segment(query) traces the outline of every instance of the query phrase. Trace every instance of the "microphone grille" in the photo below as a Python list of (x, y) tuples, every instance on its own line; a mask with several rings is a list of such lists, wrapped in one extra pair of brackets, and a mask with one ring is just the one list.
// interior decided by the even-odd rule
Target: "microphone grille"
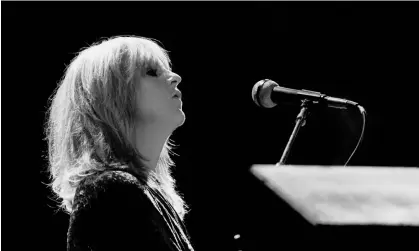
[(253, 87), (252, 92), (252, 98), (255, 103), (259, 106), (265, 108), (272, 108), (276, 106), (277, 104), (272, 101), (271, 96), (272, 91), (278, 84), (273, 81), (268, 79), (258, 81)]

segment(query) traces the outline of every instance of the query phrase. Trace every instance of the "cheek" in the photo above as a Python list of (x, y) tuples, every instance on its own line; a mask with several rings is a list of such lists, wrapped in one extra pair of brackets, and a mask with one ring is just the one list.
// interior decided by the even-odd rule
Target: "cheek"
[(143, 118), (148, 112), (150, 104), (149, 105), (150, 101), (149, 102), (147, 93), (148, 94), (146, 90), (140, 90), (137, 92), (136, 99), (136, 103), (137, 115), (141, 117), (139, 118)]
[(143, 91), (137, 94), (137, 111), (138, 109), (140, 115), (144, 118), (151, 118), (157, 116), (166, 112), (169, 100), (167, 98), (161, 90), (160, 90), (152, 88), (144, 90)]

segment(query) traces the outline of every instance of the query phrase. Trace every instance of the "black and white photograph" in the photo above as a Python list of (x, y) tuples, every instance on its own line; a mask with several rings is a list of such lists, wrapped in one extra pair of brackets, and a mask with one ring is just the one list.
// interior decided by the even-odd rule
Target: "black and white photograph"
[(419, 124), (418, 120), (419, 52), (419, 5), (414, 1), (1, 1), (2, 156), (1, 183), (2, 248), (6, 250), (127, 251), (201, 251), (338, 250), (344, 248), (360, 250), (415, 250), (419, 228)]

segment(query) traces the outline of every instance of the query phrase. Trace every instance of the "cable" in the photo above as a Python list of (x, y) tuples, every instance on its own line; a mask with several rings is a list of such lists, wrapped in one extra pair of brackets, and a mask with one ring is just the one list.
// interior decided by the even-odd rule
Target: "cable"
[(357, 106), (361, 113), (363, 118), (363, 122), (362, 131), (360, 137), (356, 146), (354, 150), (347, 161), (346, 162), (344, 166), (347, 166), (348, 162), (349, 162), (359, 146), (362, 141), (364, 134), (365, 127), (366, 121), (366, 111), (362, 106), (358, 105)]

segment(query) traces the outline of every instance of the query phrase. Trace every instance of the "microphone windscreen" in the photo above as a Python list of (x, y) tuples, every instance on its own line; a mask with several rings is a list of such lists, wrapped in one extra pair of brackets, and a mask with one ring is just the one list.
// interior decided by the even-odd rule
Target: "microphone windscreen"
[(252, 90), (252, 98), (255, 103), (259, 106), (265, 108), (272, 108), (276, 106), (277, 104), (272, 101), (271, 96), (272, 91), (278, 84), (271, 80), (267, 79), (263, 80), (261, 80), (257, 82), (254, 86)]

